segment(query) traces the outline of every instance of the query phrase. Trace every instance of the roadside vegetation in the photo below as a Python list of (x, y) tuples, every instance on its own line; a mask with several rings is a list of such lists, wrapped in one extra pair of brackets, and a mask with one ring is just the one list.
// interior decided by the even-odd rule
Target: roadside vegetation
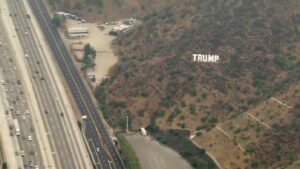
[(120, 152), (121, 155), (123, 159), (124, 164), (129, 168), (127, 169), (142, 169), (138, 159), (134, 151), (129, 143), (126, 139), (124, 135), (122, 134), (117, 134), (117, 138), (119, 142)]
[(2, 169), (8, 169), (8, 166), (6, 162), (3, 162), (2, 167)]

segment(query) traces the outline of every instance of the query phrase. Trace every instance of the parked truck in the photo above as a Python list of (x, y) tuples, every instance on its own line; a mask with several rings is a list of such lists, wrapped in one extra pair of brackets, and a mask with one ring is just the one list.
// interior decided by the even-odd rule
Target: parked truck
[(14, 119), (14, 121), (15, 131), (16, 135), (20, 135), (20, 129), (19, 124), (17, 119)]

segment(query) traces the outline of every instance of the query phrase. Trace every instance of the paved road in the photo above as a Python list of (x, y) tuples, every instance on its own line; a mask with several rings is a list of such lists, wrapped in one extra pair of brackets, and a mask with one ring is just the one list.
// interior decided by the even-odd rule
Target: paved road
[(82, 116), (88, 116), (83, 122), (85, 128), (84, 133), (96, 167), (100, 169), (109, 169), (113, 168), (117, 169), (121, 169), (125, 168), (117, 151), (110, 137), (94, 104), (91, 97), (88, 92), (82, 80), (78, 71), (74, 65), (62, 40), (53, 24), (51, 23), (51, 19), (42, 1), (38, 0), (29, 0), (31, 7), (41, 26), (47, 39), (63, 75), (76, 102), (80, 112)]
[(27, 61), (27, 67), (31, 74), (31, 78), (34, 88), (35, 94), (38, 99), (38, 105), (41, 112), (50, 144), (51, 150), (52, 150), (56, 168), (65, 169), (78, 169), (89, 168), (88, 165), (83, 158), (84, 153), (79, 148), (80, 146), (74, 134), (74, 129), (70, 125), (70, 119), (68, 117), (71, 112), (67, 112), (66, 108), (60, 103), (62, 99), (58, 92), (53, 76), (49, 71), (49, 66), (45, 59), (45, 54), (39, 42), (36, 38), (36, 33), (31, 21), (27, 16), (27, 12), (24, 5), (24, 2), (20, 0), (7, 0), (9, 7), (11, 20), (12, 19), (16, 29), (17, 37), (20, 41)]
[[(24, 151), (24, 158), (17, 154), (16, 158), (20, 158), (23, 162), (24, 165), (19, 167), (25, 168), (27, 166), (34, 165), (43, 166), (44, 162), (41, 155), (40, 147), (37, 140), (36, 131), (33, 124), (33, 120), (30, 113), (28, 104), (26, 99), (24, 95), (24, 87), (21, 80), (20, 75), (17, 64), (15, 63), (15, 59), (13, 51), (6, 36), (3, 28), (2, 21), (1, 21), (0, 27), (2, 27), (0, 30), (0, 42), (2, 42), (0, 46), (0, 58), (1, 78), (2, 76), (1, 83), (2, 87), (5, 93), (2, 94), (7, 98), (1, 101), (6, 105), (6, 115), (10, 125), (10, 133), (12, 137), (16, 137), (17, 143), (19, 145), (19, 149), (18, 154), (22, 151)], [(16, 136), (14, 122), (13, 124), (13, 119), (17, 119), (20, 127), (20, 136)], [(28, 140), (28, 136), (32, 137), (31, 141)]]

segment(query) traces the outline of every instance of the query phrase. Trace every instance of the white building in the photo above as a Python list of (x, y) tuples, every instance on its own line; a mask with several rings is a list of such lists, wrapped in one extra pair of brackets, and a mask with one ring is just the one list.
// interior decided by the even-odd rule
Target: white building
[(73, 28), (69, 28), (68, 27), (67, 32), (70, 37), (83, 37), (88, 36), (89, 30), (88, 32), (88, 28), (80, 27), (71, 27)]
[(147, 132), (145, 128), (141, 128), (141, 133), (144, 137), (145, 136), (147, 135)]

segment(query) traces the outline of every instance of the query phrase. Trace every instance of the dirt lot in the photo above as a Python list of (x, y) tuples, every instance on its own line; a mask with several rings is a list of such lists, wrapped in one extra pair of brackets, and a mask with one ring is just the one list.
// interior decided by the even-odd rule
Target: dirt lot
[(155, 168), (164, 169), (191, 169), (190, 165), (177, 153), (169, 148), (166, 147), (162, 145), (156, 141), (148, 137), (137, 135), (132, 135), (130, 136), (126, 136), (129, 142), (132, 146), (138, 157), (141, 165), (143, 169), (151, 169)]
[[(96, 84), (100, 83), (102, 78), (105, 78), (107, 75), (111, 66), (117, 63), (118, 59), (114, 54), (111, 49), (111, 43), (114, 39), (115, 37), (108, 35), (109, 31), (111, 30), (113, 26), (111, 25), (106, 25), (104, 30), (101, 30), (98, 28), (96, 23), (78, 23), (77, 21), (71, 20), (67, 20), (65, 24), (65, 27), (81, 27), (88, 28), (89, 32), (89, 33), (88, 37), (74, 38), (69, 38), (66, 33), (66, 29), (61, 30), (61, 33), (65, 36), (63, 36), (66, 43), (69, 47), (71, 49), (74, 45), (78, 47), (80, 46), (83, 47), (86, 43), (90, 43), (92, 47), (96, 50), (95, 68), (93, 69), (88, 70), (88, 73), (92, 73), (95, 74), (96, 80)], [(77, 56), (79, 60), (82, 56), (84, 52), (75, 52), (76, 56)]]

